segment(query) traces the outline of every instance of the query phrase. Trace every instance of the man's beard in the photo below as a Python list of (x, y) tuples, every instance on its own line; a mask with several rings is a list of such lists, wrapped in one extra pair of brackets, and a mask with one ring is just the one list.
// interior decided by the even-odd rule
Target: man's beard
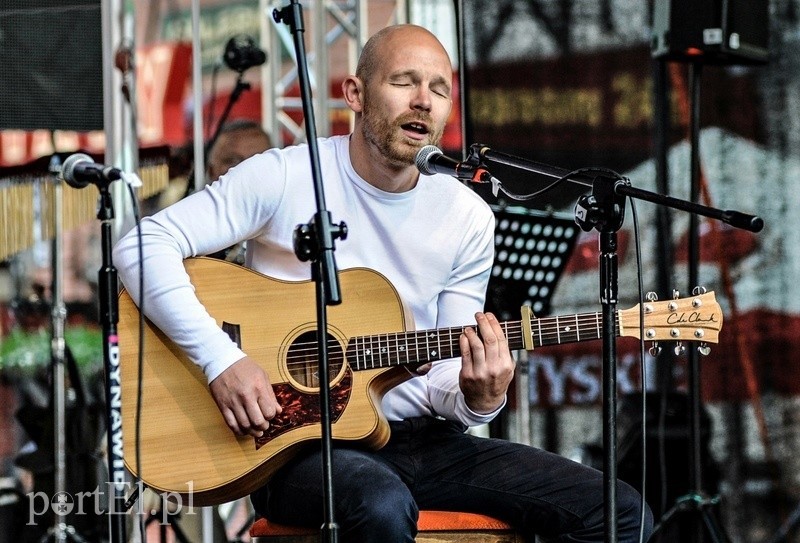
[(428, 133), (425, 139), (419, 140), (413, 140), (405, 136), (402, 131), (402, 125), (417, 121), (424, 122), (427, 127), (434, 127), (434, 122), (430, 115), (425, 112), (409, 113), (402, 115), (391, 121), (378, 113), (371, 110), (365, 100), (361, 126), (362, 133), (367, 141), (378, 149), (386, 160), (391, 164), (397, 167), (404, 167), (414, 164), (419, 149), (426, 145), (438, 145), (443, 133), (443, 128)]

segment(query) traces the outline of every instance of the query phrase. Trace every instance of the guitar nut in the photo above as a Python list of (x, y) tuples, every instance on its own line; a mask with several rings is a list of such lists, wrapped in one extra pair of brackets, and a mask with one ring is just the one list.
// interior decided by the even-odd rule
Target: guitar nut
[(700, 329), (696, 329), (694, 333), (694, 336), (699, 339), (704, 337), (704, 330)]
[(694, 298), (692, 302), (692, 307), (697, 308), (701, 306), (702, 306), (702, 300), (698, 298)]
[(681, 330), (674, 328), (670, 330), (670, 336), (674, 338), (680, 337), (680, 331)]
[(644, 307), (644, 312), (647, 313), (652, 313), (653, 311), (653, 306), (650, 304), (645, 304)]
[(656, 337), (656, 332), (655, 330), (651, 328), (646, 330), (645, 334), (648, 339), (651, 339)]
[(671, 302), (668, 304), (668, 308), (671, 312), (675, 312), (676, 311), (678, 307), (677, 303), (673, 302)]

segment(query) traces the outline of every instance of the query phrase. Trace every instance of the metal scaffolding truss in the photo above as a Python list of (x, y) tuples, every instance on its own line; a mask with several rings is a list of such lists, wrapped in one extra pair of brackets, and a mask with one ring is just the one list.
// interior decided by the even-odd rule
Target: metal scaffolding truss
[[(343, 40), (348, 43), (347, 70), (350, 74), (355, 70), (356, 60), (370, 33), (368, 15), (370, 4), (379, 4), (392, 14), (386, 23), (403, 23), (409, 19), (406, 0), (387, 1), (382, 0), (312, 0), (303, 3), (309, 80), (312, 91), (317, 134), (322, 137), (331, 135), (331, 113), (336, 110), (347, 110), (344, 101), (330, 96), (329, 88), (331, 61), (330, 52), (334, 45)], [(292, 35), (288, 26), (274, 21), (272, 14), (274, 9), (279, 9), (286, 5), (285, 0), (259, 0), (262, 12), (261, 42), (264, 49), (271, 52), (271, 60), (262, 72), (262, 120), (266, 130), (272, 135), (274, 145), (281, 146), (305, 141), (305, 127), (293, 119), (290, 113), (302, 112), (301, 98), (286, 94), (298, 84), (297, 65)], [(285, 132), (292, 134), (292, 141), (285, 141)]]

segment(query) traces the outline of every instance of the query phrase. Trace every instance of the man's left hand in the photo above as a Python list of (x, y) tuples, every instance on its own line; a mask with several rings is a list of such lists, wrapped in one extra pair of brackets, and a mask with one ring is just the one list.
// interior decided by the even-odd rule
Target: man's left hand
[(476, 313), (476, 320), (479, 333), (472, 327), (466, 328), (459, 339), (462, 356), (462, 366), (459, 377), (459, 383), (468, 407), (475, 413), (490, 413), (501, 406), (514, 373), (515, 363), (511, 355), (506, 338), (496, 317), (490, 313)]

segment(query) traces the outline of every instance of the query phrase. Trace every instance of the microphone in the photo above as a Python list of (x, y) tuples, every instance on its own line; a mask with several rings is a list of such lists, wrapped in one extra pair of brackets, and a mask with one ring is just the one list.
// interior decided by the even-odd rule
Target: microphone
[(426, 145), (419, 150), (415, 159), (415, 163), (419, 171), (425, 175), (433, 175), (436, 173), (450, 175), (459, 179), (480, 182), (487, 182), (486, 176), (490, 176), (486, 170), (480, 166), (471, 164), (467, 162), (459, 162), (444, 155), (442, 151), (437, 147), (433, 145)]
[(91, 157), (85, 154), (77, 153), (69, 156), (64, 162), (61, 169), (61, 173), (64, 180), (71, 186), (75, 188), (83, 188), (90, 184), (100, 185), (104, 185), (116, 180), (123, 179), (123, 172), (116, 168), (93, 162)]

